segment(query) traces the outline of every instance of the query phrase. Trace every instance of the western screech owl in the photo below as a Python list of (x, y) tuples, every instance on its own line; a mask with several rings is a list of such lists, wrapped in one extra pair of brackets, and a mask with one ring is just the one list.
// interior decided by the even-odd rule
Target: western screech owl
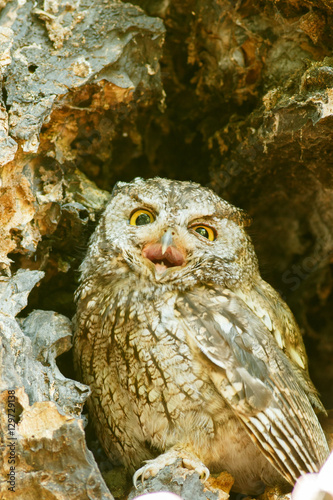
[(300, 474), (317, 470), (329, 454), (327, 442), (313, 409), (324, 410), (308, 375), (307, 359), (300, 331), (289, 309), (278, 294), (261, 278), (253, 246), (244, 229), (246, 219), (241, 211), (220, 198), (212, 191), (197, 184), (157, 178), (146, 180), (138, 178), (130, 183), (118, 183), (91, 240), (87, 255), (81, 266), (81, 284), (77, 292), (76, 332), (74, 345), (76, 366), (83, 381), (91, 387), (89, 410), (100, 440), (108, 455), (122, 462), (133, 472), (150, 459), (134, 476), (146, 478), (181, 457), (184, 465), (205, 474), (227, 470), (235, 477), (234, 490), (249, 494), (259, 494), (265, 484), (294, 483)]

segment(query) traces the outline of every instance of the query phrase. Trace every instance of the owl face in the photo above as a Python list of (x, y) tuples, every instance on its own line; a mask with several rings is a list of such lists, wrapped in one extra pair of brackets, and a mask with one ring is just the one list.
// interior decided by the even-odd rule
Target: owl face
[(110, 201), (95, 233), (95, 242), (92, 246), (99, 255), (103, 253), (107, 262), (108, 251), (112, 255), (117, 255), (117, 269), (126, 269), (140, 277), (159, 284), (190, 285), (200, 282), (207, 283), (212, 282), (226, 284), (244, 280), (257, 271), (256, 260), (251, 242), (243, 228), (243, 217), (242, 212), (217, 196), (214, 192), (195, 183), (176, 181), (158, 178), (146, 180), (138, 178), (129, 183), (118, 183), (115, 187)]

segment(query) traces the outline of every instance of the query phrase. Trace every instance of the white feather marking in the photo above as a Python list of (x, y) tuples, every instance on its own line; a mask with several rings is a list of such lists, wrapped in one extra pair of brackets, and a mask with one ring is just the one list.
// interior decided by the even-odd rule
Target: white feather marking
[(282, 338), (281, 333), (279, 330), (274, 330), (274, 336), (280, 348), (283, 349), (285, 346), (284, 342)]
[(216, 321), (220, 326), (222, 330), (223, 331), (227, 334), (229, 333), (233, 325), (232, 324), (226, 317), (218, 313), (216, 313), (215, 315), (214, 313), (214, 318)]
[(290, 351), (289, 351), (292, 358), (302, 369), (305, 369), (305, 365), (300, 355), (297, 351), (296, 349), (292, 348), (291, 347)]

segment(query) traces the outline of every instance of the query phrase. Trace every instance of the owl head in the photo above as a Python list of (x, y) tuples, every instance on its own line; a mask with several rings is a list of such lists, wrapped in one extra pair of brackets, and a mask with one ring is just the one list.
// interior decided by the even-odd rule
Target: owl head
[[(148, 180), (137, 178), (130, 183), (118, 182), (115, 187), (91, 241), (89, 253), (81, 268), (83, 275), (95, 272), (119, 278), (132, 274), (139, 280), (149, 280), (157, 285), (166, 285), (185, 288), (198, 283), (217, 283), (231, 287), (250, 280), (258, 272), (257, 261), (250, 239), (244, 229), (247, 219), (243, 212), (222, 199), (211, 190), (193, 182), (170, 180), (156, 177)], [(88, 264), (95, 266), (95, 270), (87, 268)]]

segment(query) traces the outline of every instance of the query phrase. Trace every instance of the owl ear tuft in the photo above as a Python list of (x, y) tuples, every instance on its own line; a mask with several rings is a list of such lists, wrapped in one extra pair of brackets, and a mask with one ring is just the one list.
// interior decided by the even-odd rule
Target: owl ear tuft
[(111, 197), (113, 197), (117, 195), (121, 189), (128, 185), (128, 183), (120, 181), (118, 181), (114, 186), (111, 193)]
[(241, 209), (232, 210), (228, 217), (231, 221), (232, 220), (242, 227), (249, 227), (252, 223), (253, 220), (251, 216)]
[(141, 184), (146, 181), (144, 179), (140, 177), (136, 177), (130, 182), (129, 183), (121, 181), (116, 182), (116, 183), (113, 188), (111, 195), (111, 197), (117, 196), (116, 195), (120, 192), (118, 191), (123, 190), (127, 187), (127, 190), (124, 191), (127, 192), (128, 192), (128, 190), (132, 188), (134, 184)]
[(239, 210), (238, 216), (239, 218), (239, 223), (244, 227), (250, 227), (253, 221), (252, 217), (246, 212), (242, 210)]

